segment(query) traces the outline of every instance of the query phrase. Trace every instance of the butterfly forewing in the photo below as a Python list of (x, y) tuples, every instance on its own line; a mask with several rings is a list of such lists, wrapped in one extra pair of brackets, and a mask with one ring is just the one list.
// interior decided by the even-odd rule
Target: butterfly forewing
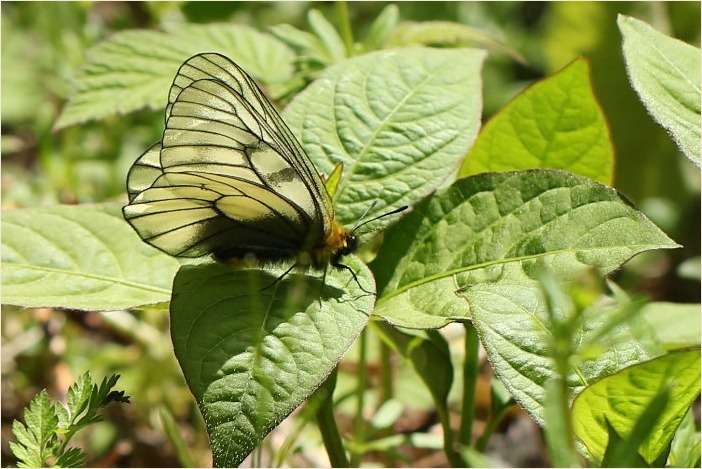
[(330, 232), (333, 215), (330, 199), (308, 158), (272, 106), (245, 73), (225, 57), (214, 54), (203, 54), (189, 59), (180, 69), (171, 90), (163, 140), (146, 151), (131, 168), (127, 183), (130, 202), (124, 209), (124, 215), (145, 241), (172, 255), (194, 257), (212, 253), (220, 257), (240, 257), (250, 252), (261, 258), (278, 259), (293, 257), (296, 253), (314, 248)]
[(216, 53), (207, 53), (192, 57), (181, 66), (169, 92), (169, 104), (166, 110), (166, 120), (168, 120), (173, 106), (185, 88), (200, 80), (212, 80), (221, 82), (240, 96), (242, 106), (251, 110), (251, 114), (255, 116), (262, 127), (268, 130), (271, 146), (289, 160), (289, 164), (297, 171), (307, 187), (315, 194), (314, 199), (319, 206), (318, 211), (330, 215), (325, 223), (330, 224), (333, 217), (333, 206), (324, 186), (313, 165), (297, 140), (272, 105), (259, 89), (251, 77), (228, 58)]

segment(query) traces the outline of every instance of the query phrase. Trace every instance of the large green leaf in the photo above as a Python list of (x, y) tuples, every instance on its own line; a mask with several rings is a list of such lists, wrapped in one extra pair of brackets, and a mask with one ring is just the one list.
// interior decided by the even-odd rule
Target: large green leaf
[(624, 56), (630, 81), (649, 112), (657, 122), (667, 129), (683, 153), (699, 167), (700, 163), (702, 118), (701, 113), (700, 49), (660, 33), (644, 22), (624, 15), (619, 15), (617, 21), (624, 40), (623, 45)]
[(328, 69), (285, 109), (284, 116), (321, 173), (329, 174), (338, 162), (344, 162), (345, 172), (335, 197), (338, 217), (343, 223), (354, 223), (365, 212), (372, 200), (379, 200), (375, 211), (380, 212), (405, 204), (411, 205), (431, 192), (454, 171), (471, 144), (480, 125), (481, 97), (480, 71), (485, 52), (471, 49), (442, 50), (423, 48), (413, 48), (367, 54), (340, 63)]
[(558, 73), (530, 87), (508, 104), (488, 122), (479, 135), (461, 169), (459, 176), (466, 176), (483, 172), (541, 168), (563, 169), (608, 184), (612, 182), (614, 163), (614, 154), (607, 124), (592, 89), (587, 61), (582, 59), (574, 62)]
[(471, 318), (467, 306), (454, 292), (462, 287), (487, 282), (513, 282), (517, 293), (521, 280), (530, 280), (530, 271), (538, 260), (543, 261), (562, 278), (568, 278), (592, 266), (607, 274), (636, 254), (651, 249), (677, 247), (674, 243), (642, 214), (619, 197), (615, 190), (585, 178), (554, 170), (532, 170), (509, 173), (486, 173), (456, 181), (453, 185), (415, 206), (413, 212), (387, 231), (381, 251), (371, 265), (378, 283), (379, 300), (376, 313), (396, 325), (413, 328), (439, 328), (455, 320), (464, 321)]
[(167, 99), (167, 92), (179, 66), (190, 56), (204, 52), (219, 52), (233, 59), (263, 85), (284, 83), (292, 75), (294, 54), (287, 46), (273, 37), (246, 26), (227, 24), (210, 24), (206, 25), (180, 25), (172, 27), (166, 32), (142, 30), (131, 30), (118, 33), (94, 47), (87, 54), (87, 61), (75, 80), (75, 89), (55, 126), (60, 128), (93, 119), (98, 119), (115, 114), (123, 114), (145, 107), (162, 108)]
[[(617, 158), (614, 186), (637, 204), (649, 197), (667, 197), (681, 204), (687, 199), (687, 191), (683, 190), (684, 178), (680, 175), (686, 170), (670, 165), (679, 151), (667, 134), (646, 112), (627, 77), (625, 64), (621, 51), (621, 34), (616, 21), (618, 13), (626, 12), (630, 14), (658, 16), (657, 4), (640, 2), (551, 2), (540, 33), (543, 38), (541, 51), (548, 71), (557, 71), (579, 57), (587, 57), (592, 66), (592, 82), (600, 104), (607, 118)], [(676, 15), (699, 17), (701, 8), (697, 2), (675, 2)], [(672, 3), (665, 4), (664, 11), (671, 7)], [(699, 25), (691, 26), (691, 31), (699, 29)]]
[[(554, 337), (555, 321), (551, 319), (551, 314), (558, 314), (557, 321), (564, 322), (570, 319), (572, 313), (563, 309), (548, 311), (539, 283), (512, 275), (493, 283), (483, 283), (467, 286), (458, 294), (467, 302), (473, 323), (495, 372), (517, 402), (541, 425), (545, 420), (544, 408), (548, 394), (548, 385), (558, 374), (554, 360), (554, 343), (560, 338)], [(571, 338), (578, 345), (576, 352), (581, 355), (565, 378), (568, 388), (568, 399), (577, 395), (584, 387), (629, 365), (646, 360), (663, 351), (647, 324), (632, 320), (614, 325), (620, 317), (621, 306), (611, 301), (603, 301), (585, 309)], [(600, 332), (612, 328), (605, 335)]]
[(30, 307), (57, 307), (87, 310), (114, 310), (169, 301), (172, 279), (180, 264), (173, 258), (145, 244), (123, 219), (119, 205), (115, 204), (100, 205), (60, 206), (9, 211), (2, 214), (2, 303)]
[[(320, 385), (364, 327), (372, 310), (374, 296), (363, 292), (347, 271), (329, 271), (325, 277), (292, 273), (277, 281), (278, 270), (273, 273), (261, 270), (233, 270), (219, 264), (205, 264), (198, 266), (185, 266), (175, 277), (171, 307), (171, 329), (175, 351), (189, 386), (199, 404), (207, 427), (216, 466), (237, 466), (263, 437), (313, 392)], [(372, 277), (366, 267), (354, 257), (346, 260), (366, 290), (373, 290)]]
[(678, 427), (689, 408), (700, 393), (700, 351), (697, 349), (666, 354), (649, 361), (626, 368), (593, 384), (584, 390), (575, 400), (573, 404), (574, 431), (590, 452), (597, 460), (601, 460), (607, 445), (608, 435), (605, 420), (609, 422), (620, 437), (624, 438), (631, 432), (638, 419), (648, 404), (662, 388), (666, 388), (670, 394), (667, 406), (643, 445), (639, 449), (640, 454), (649, 464), (657, 459), (662, 452), (666, 450)]

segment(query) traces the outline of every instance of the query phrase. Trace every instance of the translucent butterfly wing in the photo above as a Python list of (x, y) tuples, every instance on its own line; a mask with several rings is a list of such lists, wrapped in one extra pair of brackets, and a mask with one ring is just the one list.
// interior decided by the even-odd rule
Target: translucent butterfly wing
[(173, 105), (182, 91), (193, 83), (200, 80), (213, 80), (222, 82), (242, 97), (245, 104), (251, 111), (253, 115), (260, 117), (261, 126), (268, 128), (272, 145), (282, 154), (291, 159), (290, 164), (299, 171), (299, 175), (314, 193), (322, 211), (329, 214), (333, 214), (333, 206), (322, 181), (313, 165), (295, 137), (272, 105), (260, 90), (252, 78), (237, 65), (226, 57), (215, 53), (204, 53), (190, 58), (180, 67), (169, 92), (169, 104), (166, 109), (166, 120), (168, 121)]
[[(180, 72), (171, 90), (183, 87), (170, 101), (163, 141), (147, 150), (135, 163), (128, 176), (129, 205), (124, 208), (125, 217), (145, 241), (173, 255), (195, 257), (213, 252), (222, 256), (240, 256), (249, 251), (273, 259), (293, 256), (296, 251), (309, 249), (329, 231), (332, 216), (331, 203), (319, 177), (283, 122), (255, 85), (239, 85), (249, 98), (213, 75), (184, 82)], [(247, 75), (227, 59), (217, 56), (236, 69), (246, 83), (253, 83)], [(196, 56), (181, 66), (182, 71), (192, 62), (199, 63), (202, 56)]]

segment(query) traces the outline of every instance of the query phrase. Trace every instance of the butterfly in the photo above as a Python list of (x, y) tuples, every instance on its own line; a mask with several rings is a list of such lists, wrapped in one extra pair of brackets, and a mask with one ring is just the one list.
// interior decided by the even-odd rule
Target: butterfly
[(145, 242), (173, 256), (199, 257), (211, 254), (219, 261), (228, 261), (253, 257), (261, 264), (294, 261), (285, 275), (294, 267), (324, 269), (329, 265), (350, 271), (358, 284), (355, 272), (341, 262), (342, 257), (355, 251), (359, 244), (357, 229), (368, 222), (407, 209), (402, 207), (347, 230), (335, 219), (332, 201), (322, 178), (288, 127), (251, 77), (233, 61), (220, 54), (205, 53), (191, 57), (181, 65), (170, 89), (162, 140), (151, 147), (132, 165), (127, 177), (128, 205), (123, 207), (123, 215)]

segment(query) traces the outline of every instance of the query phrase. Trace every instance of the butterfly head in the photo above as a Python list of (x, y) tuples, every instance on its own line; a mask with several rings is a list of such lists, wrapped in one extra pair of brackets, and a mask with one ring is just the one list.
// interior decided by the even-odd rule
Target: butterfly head
[[(335, 267), (340, 268), (345, 268), (340, 262), (341, 258), (354, 252), (358, 249), (360, 242), (357, 232), (359, 228), (377, 219), (403, 211), (409, 207), (404, 206), (400, 208), (383, 214), (361, 223), (357, 223), (351, 231), (347, 230), (337, 223), (335, 221), (330, 234), (325, 241), (325, 248), (330, 264)], [(375, 205), (374, 202), (369, 209)], [(366, 215), (364, 214), (361, 219)]]
[(333, 220), (332, 229), (329, 234), (324, 240), (322, 245), (313, 252), (313, 263), (320, 267), (328, 263), (335, 267), (339, 267), (341, 258), (352, 253), (358, 248), (359, 242), (357, 235), (353, 231), (349, 231)]
[(337, 268), (339, 266), (339, 262), (342, 257), (350, 254), (354, 252), (358, 249), (359, 245), (359, 239), (357, 235), (352, 231), (348, 231), (344, 230), (341, 234), (341, 243), (338, 247), (333, 253), (331, 259), (331, 264)]

